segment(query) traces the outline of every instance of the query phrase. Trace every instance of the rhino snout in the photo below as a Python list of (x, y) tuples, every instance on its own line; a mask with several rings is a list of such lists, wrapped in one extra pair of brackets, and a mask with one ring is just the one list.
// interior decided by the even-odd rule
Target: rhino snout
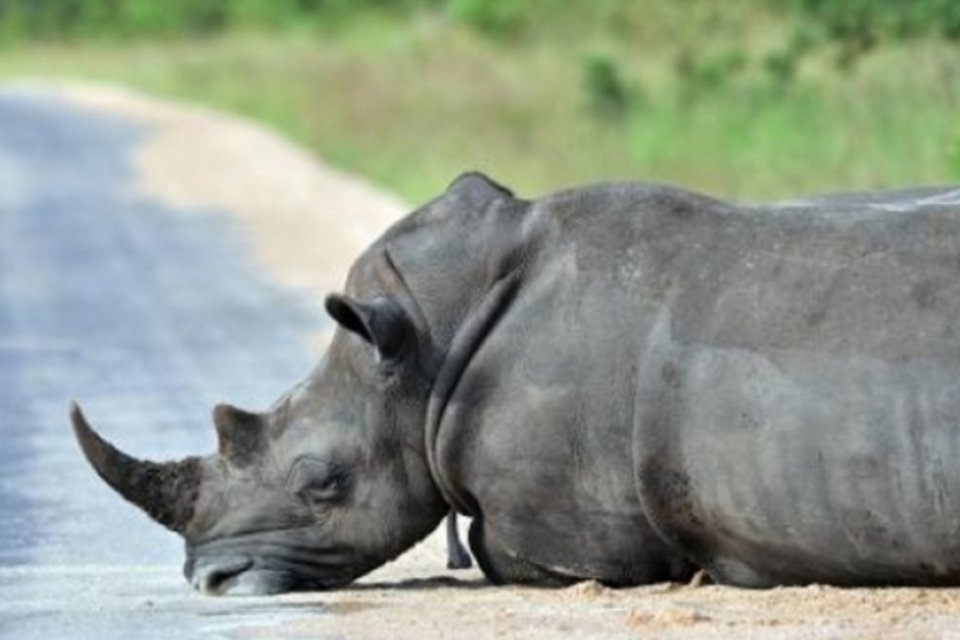
[(197, 591), (209, 595), (258, 595), (265, 592), (257, 588), (260, 581), (256, 579), (256, 572), (251, 570), (254, 565), (252, 560), (245, 558), (229, 558), (210, 562), (202, 562), (195, 564), (187, 578)]

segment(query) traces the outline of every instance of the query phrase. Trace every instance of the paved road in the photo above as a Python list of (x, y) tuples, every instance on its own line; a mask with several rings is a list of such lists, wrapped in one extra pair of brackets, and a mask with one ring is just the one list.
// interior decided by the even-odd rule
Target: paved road
[(208, 409), (219, 400), (261, 409), (308, 371), (314, 357), (306, 340), (321, 330), (320, 302), (297, 299), (270, 283), (250, 262), (245, 241), (227, 215), (212, 211), (183, 211), (138, 194), (130, 154), (148, 132), (137, 125), (86, 113), (46, 95), (22, 90), (0, 90), (0, 498), (0, 638), (104, 638), (234, 637), (241, 626), (266, 615), (280, 624), (284, 615), (326, 615), (314, 604), (308, 613), (292, 600), (212, 599), (193, 594), (179, 574), (182, 552), (179, 539), (149, 521), (109, 491), (86, 466), (72, 438), (67, 419), (68, 401), (78, 397), (99, 430), (128, 451), (159, 458), (211, 451), (215, 444)]

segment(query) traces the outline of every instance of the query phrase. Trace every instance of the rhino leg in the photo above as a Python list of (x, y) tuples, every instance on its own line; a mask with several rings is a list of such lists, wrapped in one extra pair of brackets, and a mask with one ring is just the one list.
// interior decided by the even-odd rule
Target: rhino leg
[(579, 578), (562, 575), (545, 569), (525, 560), (510, 552), (499, 543), (484, 524), (482, 514), (474, 517), (470, 527), (469, 536), (470, 546), (481, 570), (488, 579), (495, 584), (522, 584), (549, 587), (557, 587), (566, 586), (578, 582)]
[(447, 567), (450, 569), (466, 569), (472, 566), (471, 556), (461, 542), (459, 538), (457, 526), (457, 516), (456, 511), (451, 509), (447, 517), (446, 524), (447, 550)]
[(710, 579), (717, 584), (748, 588), (763, 589), (804, 583), (791, 580), (786, 576), (775, 576), (767, 574), (734, 557), (717, 557), (707, 566), (706, 570)]

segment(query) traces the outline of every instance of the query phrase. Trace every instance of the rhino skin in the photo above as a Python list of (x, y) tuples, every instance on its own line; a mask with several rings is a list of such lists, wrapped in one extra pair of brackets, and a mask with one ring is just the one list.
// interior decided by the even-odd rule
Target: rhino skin
[(779, 204), (736, 204), (657, 184), (602, 184), (524, 201), (479, 173), (460, 176), (443, 194), (392, 226), (351, 267), (344, 293), (328, 296), (325, 307), (340, 326), (318, 368), (267, 411), (253, 414), (223, 404), (213, 412), (220, 448), (214, 455), (161, 464), (132, 459), (96, 436), (77, 408), (73, 424), (89, 461), (112, 487), (187, 540), (187, 578), (205, 593), (262, 593), (341, 587), (401, 553), (436, 528), (451, 508), (473, 518), (468, 543), (483, 572), (492, 582), (561, 585), (590, 578), (615, 586), (687, 579), (701, 567), (718, 583), (752, 587), (822, 583), (841, 585), (958, 585), (960, 576), (960, 189), (936, 188), (826, 196)]

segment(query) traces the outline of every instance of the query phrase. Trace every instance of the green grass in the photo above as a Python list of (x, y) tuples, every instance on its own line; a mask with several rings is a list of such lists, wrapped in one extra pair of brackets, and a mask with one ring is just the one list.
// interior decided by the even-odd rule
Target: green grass
[[(411, 19), (369, 16), (334, 29), (289, 31), (279, 34), (231, 31), (216, 38), (159, 42), (100, 42), (11, 46), (0, 52), (0, 76), (78, 77), (122, 83), (154, 93), (201, 102), (260, 119), (309, 147), (332, 164), (360, 173), (416, 202), (434, 195), (462, 170), (481, 169), (526, 195), (579, 183), (613, 179), (665, 180), (715, 194), (750, 199), (790, 197), (809, 192), (947, 182), (960, 180), (960, 77), (955, 48), (927, 42), (888, 45), (867, 56), (849, 72), (838, 71), (828, 52), (805, 58), (788, 79), (772, 73), (763, 60), (782, 49), (787, 27), (777, 16), (755, 11), (756, 2), (735, 0), (722, 15), (680, 3), (655, 3), (660, 12), (579, 30), (574, 23), (537, 37), (489, 39), (435, 14)], [(608, 62), (627, 98), (619, 112), (593, 109), (596, 89), (585, 80), (589, 62), (600, 57)]]

